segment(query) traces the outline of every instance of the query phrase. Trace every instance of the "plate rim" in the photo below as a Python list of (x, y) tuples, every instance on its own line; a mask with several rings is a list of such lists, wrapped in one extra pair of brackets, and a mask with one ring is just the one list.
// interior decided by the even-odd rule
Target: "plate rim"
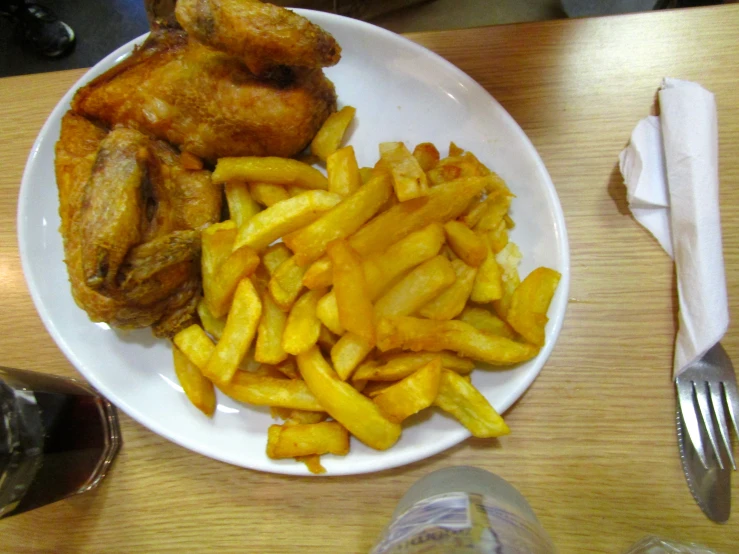
[[(265, 466), (251, 459), (239, 460), (204, 446), (191, 443), (119, 397), (100, 380), (95, 373), (84, 370), (85, 365), (76, 355), (51, 317), (32, 274), (32, 266), (28, 248), (23, 247), (27, 239), (24, 229), (24, 218), (31, 195), (25, 193), (30, 186), (30, 173), (42, 143), (47, 140), (50, 128), (60, 120), (78, 89), (128, 55), (147, 38), (148, 32), (133, 39), (111, 52), (90, 68), (70, 87), (54, 107), (39, 131), (26, 161), (19, 191), (16, 219), (17, 241), (24, 280), (40, 319), (56, 344), (79, 374), (132, 419), (162, 437), (195, 453), (233, 465), (253, 470), (286, 475), (314, 476), (299, 464)], [(535, 359), (540, 367), (527, 372), (507, 401), (496, 407), (502, 415), (525, 394), (547, 363), (560, 336), (567, 310), (571, 276), (571, 262), (568, 236), (564, 212), (553, 181), (539, 153), (523, 129), (500, 103), (481, 85), (469, 75), (437, 53), (403, 36), (366, 22), (331, 13), (294, 8), (294, 11), (314, 21), (323, 19), (339, 25), (357, 26), (372, 34), (377, 34), (393, 41), (401, 41), (416, 54), (431, 58), (467, 87), (476, 89), (499, 109), (500, 114), (528, 147), (546, 184), (546, 195), (554, 208), (553, 217), (555, 228), (560, 231), (557, 243), (560, 251), (561, 265), (558, 269), (562, 275), (556, 294), (557, 312), (550, 317), (548, 340)], [(383, 471), (426, 460), (462, 442), (472, 435), (461, 424), (456, 433), (446, 434), (447, 438), (420, 456), (390, 459), (375, 469), (356, 469), (352, 466), (333, 468), (325, 476), (329, 477), (373, 473)], [(66, 268), (62, 252), (61, 264)]]

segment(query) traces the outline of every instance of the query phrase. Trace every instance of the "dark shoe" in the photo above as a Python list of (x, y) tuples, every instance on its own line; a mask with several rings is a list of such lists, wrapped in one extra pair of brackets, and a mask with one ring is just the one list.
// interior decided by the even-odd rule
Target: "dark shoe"
[(59, 19), (51, 10), (40, 4), (30, 3), (16, 13), (19, 29), (24, 44), (37, 53), (46, 57), (58, 57), (70, 52), (75, 43), (75, 34), (71, 27)]

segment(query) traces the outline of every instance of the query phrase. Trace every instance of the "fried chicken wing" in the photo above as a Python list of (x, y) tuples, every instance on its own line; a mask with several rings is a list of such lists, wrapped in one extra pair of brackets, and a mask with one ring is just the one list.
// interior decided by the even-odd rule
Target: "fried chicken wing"
[(333, 86), (320, 69), (305, 69), (292, 71), (286, 83), (257, 77), (237, 58), (189, 40), (183, 31), (164, 30), (152, 33), (145, 43), (124, 62), (97, 78), (77, 92), (73, 102), (74, 112), (109, 126), (122, 125), (163, 140), (212, 162), (220, 157), (253, 155), (290, 157), (304, 149), (325, 120), (336, 108), (336, 94)]
[(287, 9), (257, 0), (178, 0), (175, 10), (177, 20), (190, 36), (202, 43), (215, 49), (243, 59), (249, 69), (260, 76), (276, 66), (319, 68), (335, 65), (340, 59), (341, 49), (332, 36), (315, 24)]
[[(211, 184), (209, 171), (188, 171), (183, 168), (176, 153), (169, 145), (149, 139), (136, 131), (116, 129), (109, 133), (79, 115), (69, 112), (63, 117), (61, 135), (56, 147), (56, 173), (60, 197), (61, 231), (64, 239), (65, 259), (75, 300), (93, 321), (104, 321), (116, 327), (133, 328), (152, 326), (156, 336), (170, 336), (193, 321), (200, 288), (200, 228), (218, 220), (221, 206), (221, 189)], [(107, 271), (91, 283), (86, 272), (86, 257), (102, 251), (107, 255)], [(119, 205), (113, 208), (106, 205), (103, 199)], [(96, 201), (88, 201), (91, 194), (100, 196)], [(117, 148), (113, 154), (109, 149), (114, 143)]]

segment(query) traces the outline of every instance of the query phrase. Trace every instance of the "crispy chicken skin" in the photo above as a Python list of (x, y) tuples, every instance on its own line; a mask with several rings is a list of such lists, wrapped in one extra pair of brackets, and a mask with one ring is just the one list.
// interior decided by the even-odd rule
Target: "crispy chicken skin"
[[(81, 116), (68, 112), (62, 120), (61, 136), (56, 146), (56, 174), (60, 197), (61, 230), (64, 242), (65, 258), (75, 301), (95, 321), (104, 321), (122, 329), (152, 326), (156, 336), (171, 336), (195, 319), (195, 308), (200, 290), (200, 229), (220, 218), (221, 190), (211, 183), (209, 171), (185, 171), (172, 147), (128, 129), (115, 129), (109, 133)], [(91, 281), (86, 270), (86, 262), (99, 260), (100, 251), (107, 261), (106, 270)]]
[(72, 104), (75, 112), (110, 127), (118, 124), (166, 141), (211, 162), (221, 157), (250, 155), (291, 157), (305, 148), (325, 120), (336, 108), (336, 94), (333, 86), (320, 69), (294, 69), (279, 80), (257, 78), (238, 58), (212, 49), (188, 38), (184, 31), (162, 30), (153, 33), (132, 56), (78, 91)]
[(175, 11), (176, 19), (189, 35), (201, 43), (223, 52), (241, 58), (252, 72), (258, 75), (263, 74), (276, 66), (319, 68), (335, 65), (339, 61), (341, 49), (331, 35), (313, 23), (289, 10), (256, 0), (178, 0)]

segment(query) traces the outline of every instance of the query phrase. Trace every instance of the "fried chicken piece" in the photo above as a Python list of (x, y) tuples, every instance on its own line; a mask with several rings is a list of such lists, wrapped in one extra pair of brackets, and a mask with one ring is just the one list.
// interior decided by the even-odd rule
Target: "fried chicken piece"
[[(180, 164), (178, 155), (169, 145), (149, 139), (136, 131), (117, 129), (109, 133), (81, 116), (68, 112), (62, 120), (61, 136), (56, 146), (56, 174), (60, 199), (61, 232), (63, 236), (66, 262), (75, 301), (95, 321), (104, 321), (116, 327), (133, 328), (152, 326), (155, 335), (168, 337), (193, 321), (200, 290), (200, 229), (218, 220), (221, 207), (221, 189), (212, 184), (208, 170), (188, 171)], [(90, 245), (101, 245), (100, 235), (107, 238), (106, 244), (115, 255), (115, 271), (110, 265), (101, 284), (94, 281), (95, 288), (89, 286), (83, 261), (93, 250)], [(121, 205), (112, 210), (101, 202), (86, 202), (97, 169), (111, 180), (92, 192)], [(115, 196), (115, 182), (127, 195), (140, 197), (140, 203), (127, 203)], [(112, 155), (106, 148), (114, 144), (126, 147)], [(105, 212), (116, 215), (109, 223), (104, 221)], [(111, 227), (119, 231), (118, 241), (111, 233)], [(145, 150), (146, 154), (133, 151), (132, 145)], [(124, 203), (130, 213), (120, 214)], [(132, 178), (134, 174), (140, 178), (135, 187)], [(144, 164), (133, 171), (132, 167), (143, 160)], [(140, 237), (133, 245), (133, 235)], [(86, 232), (93, 240), (87, 241)]]
[(221, 157), (254, 155), (291, 157), (305, 148), (325, 120), (336, 108), (336, 94), (333, 86), (320, 69), (293, 70), (286, 82), (257, 78), (238, 58), (219, 52), (188, 39), (184, 31), (163, 30), (152, 33), (143, 45), (128, 58), (78, 91), (73, 101), (73, 111), (110, 127), (122, 125), (166, 141), (211, 162)]
[(202, 43), (215, 49), (241, 58), (253, 73), (259, 75), (267, 73), (276, 66), (300, 67), (316, 69), (335, 65), (340, 59), (341, 49), (331, 35), (305, 18), (285, 8), (255, 0), (178, 0), (175, 10), (176, 19), (189, 35)]
[(145, 217), (141, 184), (146, 177), (149, 139), (135, 130), (120, 128), (109, 133), (101, 142), (91, 174), (86, 184), (81, 210), (80, 224), (82, 236), (82, 262), (85, 281), (90, 288), (98, 289), (105, 285), (112, 285), (122, 261), (130, 249), (141, 241)]

